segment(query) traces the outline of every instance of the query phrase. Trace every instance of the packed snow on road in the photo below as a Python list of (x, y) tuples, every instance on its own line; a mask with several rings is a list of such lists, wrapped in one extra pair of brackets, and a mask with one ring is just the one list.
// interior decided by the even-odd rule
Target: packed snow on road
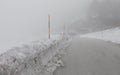
[(119, 40), (120, 34), (120, 28), (118, 27), (116, 28), (110, 29), (102, 31), (90, 33), (84, 35), (80, 35), (80, 37), (89, 38), (98, 39), (106, 41), (109, 41), (115, 43), (120, 44), (120, 38)]

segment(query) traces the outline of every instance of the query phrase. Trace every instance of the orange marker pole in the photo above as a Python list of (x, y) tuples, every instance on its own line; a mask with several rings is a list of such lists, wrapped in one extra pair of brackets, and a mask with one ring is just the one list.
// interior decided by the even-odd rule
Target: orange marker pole
[(51, 32), (50, 27), (50, 15), (48, 15), (48, 37), (50, 40), (50, 32), (51, 34), (50, 30)]

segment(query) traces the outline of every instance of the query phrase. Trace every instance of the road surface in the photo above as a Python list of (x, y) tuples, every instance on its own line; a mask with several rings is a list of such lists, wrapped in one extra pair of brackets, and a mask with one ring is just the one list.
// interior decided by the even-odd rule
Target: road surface
[(114, 43), (105, 42), (100, 40), (88, 39), (77, 37), (72, 41), (72, 44), (67, 53), (68, 54), (64, 56), (63, 59), (62, 59), (65, 64), (65, 67), (61, 68), (63, 69), (58, 69), (55, 73), (55, 75), (120, 75), (120, 46), (118, 45), (112, 44)]

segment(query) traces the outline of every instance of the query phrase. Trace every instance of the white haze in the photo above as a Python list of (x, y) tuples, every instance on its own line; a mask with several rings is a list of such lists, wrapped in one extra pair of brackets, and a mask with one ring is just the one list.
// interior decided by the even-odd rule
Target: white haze
[(90, 0), (0, 0), (0, 50), (2, 49), (6, 49), (11, 46), (15, 46), (14, 45), (19, 43), (31, 39), (29, 40), (34, 40), (39, 38), (45, 34), (47, 34), (47, 17), (49, 13), (51, 16), (51, 23), (52, 33), (55, 33), (59, 31), (63, 31), (62, 30), (63, 23), (64, 24), (68, 25), (77, 19), (80, 18), (81, 14), (83, 14), (85, 10), (90, 2)]

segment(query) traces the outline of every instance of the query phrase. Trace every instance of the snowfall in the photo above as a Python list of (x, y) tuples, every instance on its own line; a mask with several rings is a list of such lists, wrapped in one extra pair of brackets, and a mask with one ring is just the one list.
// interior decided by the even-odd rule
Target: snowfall
[(90, 33), (82, 35), (80, 35), (80, 37), (85, 38), (89, 38), (102, 40), (107, 41), (118, 44), (120, 44), (120, 28), (118, 27), (116, 28), (114, 28), (102, 31)]

